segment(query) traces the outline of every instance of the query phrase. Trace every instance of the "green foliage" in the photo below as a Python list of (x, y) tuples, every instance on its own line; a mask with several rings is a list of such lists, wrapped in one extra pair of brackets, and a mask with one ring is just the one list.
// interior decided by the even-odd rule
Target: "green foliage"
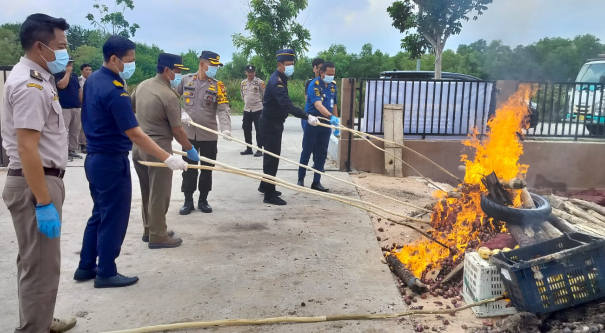
[(275, 70), (275, 52), (280, 49), (288, 47), (293, 48), (297, 53), (299, 57), (308, 49), (310, 34), (302, 25), (294, 21), (299, 12), (307, 7), (307, 0), (250, 0), (250, 9), (247, 19), (246, 30), (250, 33), (249, 37), (236, 32), (232, 37), (234, 46), (242, 50), (243, 55), (247, 58), (253, 53), (258, 57), (257, 71), (267, 76)]
[[(16, 25), (12, 24), (5, 24), (0, 27), (0, 51), (0, 65), (12, 65), (18, 62), (20, 57), (23, 53), (19, 40), (18, 33), (20, 24)], [(15, 25), (17, 27), (15, 30)]]
[(90, 21), (91, 25), (97, 29), (102, 30), (104, 34), (119, 35), (127, 38), (134, 37), (136, 30), (141, 27), (135, 23), (131, 25), (126, 19), (124, 15), (126, 9), (134, 10), (134, 0), (115, 0), (115, 5), (111, 8), (101, 0), (94, 0), (93, 8), (97, 13), (97, 17), (92, 13), (86, 14), (86, 19)]
[(485, 11), (492, 0), (404, 0), (396, 1), (386, 9), (393, 22), (393, 26), (405, 35), (402, 41), (402, 48), (406, 49), (412, 58), (417, 58), (428, 51), (432, 51), (435, 55), (435, 78), (441, 78), (442, 56), (446, 41), (450, 36), (460, 34), (462, 27), (462, 21), (468, 21), (471, 17), (474, 21)]

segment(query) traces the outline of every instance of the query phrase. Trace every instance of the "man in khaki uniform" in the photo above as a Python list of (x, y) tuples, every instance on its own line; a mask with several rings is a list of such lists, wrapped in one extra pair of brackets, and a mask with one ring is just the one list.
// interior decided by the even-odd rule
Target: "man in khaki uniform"
[[(262, 80), (255, 76), (255, 67), (252, 65), (246, 65), (246, 72), (247, 78), (242, 81), (240, 85), (240, 90), (241, 96), (244, 102), (244, 111), (242, 127), (246, 143), (252, 144), (252, 125), (253, 123), (256, 133), (256, 140), (257, 146), (262, 148), (262, 143), (259, 126), (261, 113), (263, 108), (263, 96), (265, 88), (265, 84)], [(241, 155), (253, 154), (251, 147), (247, 147), (244, 151), (240, 152)], [(258, 157), (263, 155), (261, 151), (257, 151), (254, 156)]]
[(53, 315), (60, 275), (60, 245), (61, 213), (65, 195), (63, 179), (68, 156), (67, 133), (53, 75), (64, 70), (68, 60), (66, 32), (69, 27), (65, 20), (42, 14), (34, 14), (29, 16), (21, 26), (20, 39), (25, 55), (13, 69), (5, 84), (2, 112), (2, 133), (3, 145), (9, 158), (7, 177), (2, 197), (12, 217), (18, 244), (17, 271), (19, 306), (19, 326), (14, 332), (63, 332), (75, 326), (75, 318), (68, 321), (53, 319)]
[[(153, 78), (144, 81), (138, 85), (136, 90), (131, 97), (137, 120), (142, 130), (162, 148), (169, 152), (173, 149), (171, 144), (173, 137), (187, 150), (191, 160), (199, 161), (198, 153), (189, 141), (181, 123), (181, 113), (178, 94), (171, 88), (179, 85), (181, 77), (181, 70), (185, 69), (182, 64), (182, 57), (172, 54), (162, 53), (158, 56), (157, 75)], [(175, 237), (173, 232), (167, 230), (166, 215), (170, 202), (173, 171), (167, 168), (148, 167), (137, 163), (139, 160), (161, 162), (154, 157), (142, 151), (136, 144), (133, 149), (133, 156), (134, 166), (139, 179), (142, 196), (142, 213), (144, 228), (143, 242), (147, 241), (150, 249), (179, 247), (182, 243), (182, 239)]]
[[(222, 66), (219, 55), (210, 51), (202, 51), (200, 58), (198, 72), (184, 76), (176, 91), (182, 95), (183, 106), (186, 113), (194, 122), (217, 131), (219, 127), (223, 134), (231, 136), (231, 123), (229, 102), (227, 98), (225, 86), (222, 82), (215, 79), (218, 66)], [(180, 215), (186, 215), (194, 210), (193, 201), (193, 194), (197, 186), (200, 192), (198, 207), (202, 212), (211, 213), (212, 209), (207, 200), (207, 196), (212, 187), (212, 174), (210, 170), (201, 170), (198, 184), (198, 170), (191, 168), (183, 173), (182, 191), (185, 195), (185, 202), (180, 211)], [(216, 160), (218, 135), (214, 134), (193, 126), (184, 126), (188, 138), (201, 155)], [(188, 158), (183, 157), (189, 163), (198, 163)], [(207, 163), (201, 162), (202, 165), (211, 165)]]

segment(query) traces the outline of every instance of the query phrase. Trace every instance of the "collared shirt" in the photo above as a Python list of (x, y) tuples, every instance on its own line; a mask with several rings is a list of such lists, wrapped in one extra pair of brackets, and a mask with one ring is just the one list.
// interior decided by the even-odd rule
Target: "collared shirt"
[(78, 78), (79, 84), (82, 89), (83, 89), (84, 85), (86, 81), (86, 78), (81, 75)]
[(247, 78), (242, 81), (240, 85), (240, 91), (242, 98), (244, 102), (244, 111), (261, 111), (263, 107), (262, 101), (265, 88), (264, 82), (260, 79), (258, 77), (254, 77), (254, 79), (250, 81)]
[(172, 127), (181, 127), (181, 114), (178, 94), (170, 87), (170, 83), (163, 78), (159, 73), (154, 78), (148, 79), (140, 83), (131, 97), (133, 108), (136, 113), (136, 117), (143, 131), (162, 147), (167, 147), (169, 151), (173, 136)]
[(306, 98), (305, 112), (315, 116), (322, 116), (322, 114), (315, 108), (314, 103), (318, 101), (321, 101), (323, 105), (329, 112), (333, 113), (333, 109), (337, 99), (337, 88), (334, 82), (327, 84), (319, 77), (315, 77), (309, 84), (307, 88), (306, 94), (307, 100)]
[(62, 113), (62, 109), (59, 102), (54, 77), (46, 70), (26, 57), (22, 57), (19, 62), (14, 66), (5, 83), (3, 107), (1, 111), (2, 115), (2, 144), (6, 151), (9, 158), (9, 169), (21, 169), (22, 165), (18, 151), (18, 145), (16, 133), (16, 129), (30, 129), (40, 132), (40, 138), (38, 148), (43, 167), (65, 169), (67, 162), (67, 148), (68, 144), (67, 135)]
[[(231, 131), (231, 123), (229, 102), (226, 94), (226, 90), (223, 82), (210, 78), (202, 80), (198, 77), (197, 73), (193, 73), (184, 76), (180, 84), (177, 88), (177, 92), (182, 95), (183, 105), (185, 112), (187, 112), (194, 122), (217, 131), (218, 131), (220, 126), (220, 131)], [(203, 141), (214, 141), (218, 140), (218, 135), (214, 134), (193, 126), (184, 126), (185, 131), (190, 140)]]
[(82, 123), (87, 142), (87, 152), (92, 153), (126, 153), (132, 149), (132, 143), (125, 133), (125, 131), (138, 126), (131, 104), (130, 96), (124, 88), (124, 82), (119, 75), (103, 66), (88, 77), (84, 90), (82, 112)]
[[(81, 108), (81, 103), (79, 97), (80, 85), (79, 80), (76, 74), (71, 73), (68, 84), (63, 90), (57, 87), (60, 103), (63, 108)], [(63, 73), (54, 74), (55, 82), (59, 82), (64, 76), (66, 72), (61, 72)]]
[(289, 114), (302, 119), (307, 119), (307, 114), (301, 109), (293, 105), (288, 93), (287, 83), (288, 79), (286, 75), (276, 70), (270, 77), (267, 84), (263, 99), (263, 108), (262, 117), (275, 121), (283, 123)]

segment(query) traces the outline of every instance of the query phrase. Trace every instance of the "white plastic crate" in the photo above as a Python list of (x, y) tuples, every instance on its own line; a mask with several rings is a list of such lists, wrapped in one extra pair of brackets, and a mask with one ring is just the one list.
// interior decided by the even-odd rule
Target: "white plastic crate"
[[(463, 286), (462, 295), (466, 303), (469, 304), (499, 296), (505, 293), (505, 289), (496, 266), (481, 258), (477, 252), (467, 252), (465, 256), (463, 276)], [(503, 300), (498, 301), (478, 306), (472, 307), (474, 314), (478, 317), (488, 317), (508, 315), (513, 314), (517, 312), (514, 307), (506, 307), (509, 301)]]

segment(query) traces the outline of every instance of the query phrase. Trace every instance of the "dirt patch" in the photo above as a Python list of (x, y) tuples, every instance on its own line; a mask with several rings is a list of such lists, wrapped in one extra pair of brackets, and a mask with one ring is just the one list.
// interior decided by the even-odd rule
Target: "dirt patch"
[[(420, 207), (424, 207), (432, 204), (436, 201), (432, 195), (436, 188), (420, 177), (413, 177), (395, 178), (382, 175), (366, 173), (351, 175), (355, 183), (380, 193), (387, 194)], [(476, 318), (471, 309), (466, 309), (451, 315), (437, 315), (421, 316), (402, 319), (418, 332), (460, 332), (471, 331), (486, 327), (494, 327), (501, 317), (489, 318)], [(428, 292), (419, 295), (407, 288), (404, 283), (396, 279), (404, 302), (412, 309), (432, 310), (437, 309), (451, 309), (465, 305), (464, 301), (458, 294), (462, 282), (442, 288), (441, 292), (434, 295)], [(400, 248), (404, 245), (413, 242), (421, 237), (418, 233), (406, 227), (392, 223), (380, 217), (370, 214), (378, 243), (384, 254), (388, 251)], [(418, 209), (406, 206), (391, 200), (360, 190), (359, 194), (362, 199), (401, 214), (410, 215), (429, 221), (430, 215), (421, 213)], [(454, 189), (451, 185), (440, 183), (436, 184), (447, 190)], [(419, 225), (423, 230), (431, 227)]]

